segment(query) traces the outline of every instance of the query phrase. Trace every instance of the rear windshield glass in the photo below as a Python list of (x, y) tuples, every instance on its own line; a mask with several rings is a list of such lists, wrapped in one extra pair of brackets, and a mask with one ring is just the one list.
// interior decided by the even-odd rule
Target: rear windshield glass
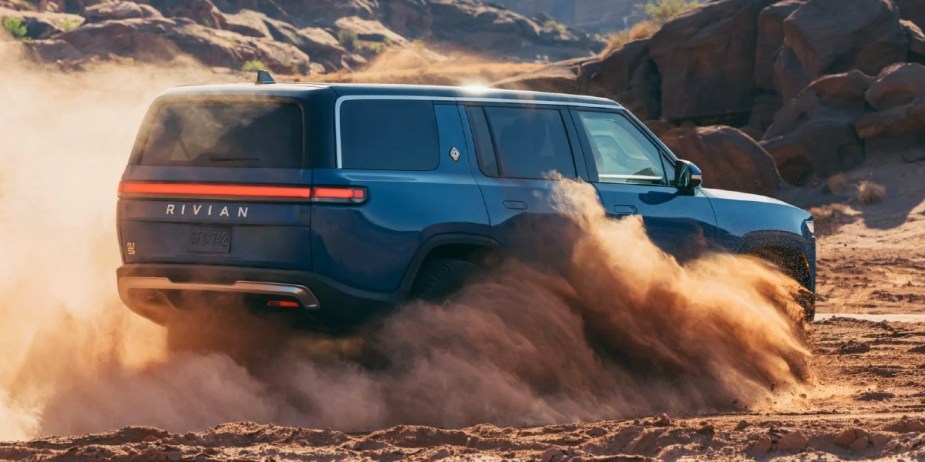
[(155, 109), (138, 160), (141, 165), (164, 166), (235, 167), (264, 168), (302, 168), (303, 118), (298, 105), (287, 103), (222, 102), (166, 103)]

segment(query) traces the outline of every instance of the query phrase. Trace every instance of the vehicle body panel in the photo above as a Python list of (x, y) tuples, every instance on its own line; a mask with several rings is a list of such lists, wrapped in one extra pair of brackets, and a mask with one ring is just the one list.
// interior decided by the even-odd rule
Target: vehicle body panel
[[(391, 306), (406, 300), (423, 262), (438, 251), (455, 245), (511, 252), (541, 248), (549, 230), (569, 226), (551, 201), (557, 180), (490, 177), (480, 170), (466, 107), (478, 106), (551, 107), (561, 112), (579, 180), (593, 183), (609, 216), (641, 215), (648, 233), (656, 244), (683, 260), (708, 249), (747, 253), (766, 245), (798, 250), (815, 272), (815, 240), (807, 228), (808, 213), (770, 198), (697, 187), (692, 191), (680, 191), (672, 185), (599, 183), (585, 140), (570, 112), (580, 107), (629, 114), (618, 104), (602, 98), (470, 88), (409, 86), (273, 84), (184, 87), (167, 91), (153, 106), (175, 100), (237, 98), (281, 98), (301, 106), (305, 122), (304, 164), (298, 169), (149, 166), (129, 162), (122, 182), (191, 184), (266, 185), (307, 188), (364, 188), (364, 200), (353, 203), (324, 203), (315, 200), (211, 197), (154, 197), (123, 195), (118, 204), (118, 230), (124, 265), (118, 272), (120, 278), (137, 277), (162, 278), (191, 288), (190, 283), (230, 284), (252, 281), (306, 288), (319, 301), (320, 313), (346, 322), (361, 321), (378, 306)], [(427, 171), (360, 170), (342, 168), (340, 110), (342, 102), (359, 99), (421, 100), (434, 102), (439, 147), (437, 168)], [(202, 252), (192, 237), (214, 229), (229, 231), (230, 245)], [(666, 162), (673, 165), (678, 159), (636, 119), (629, 115), (662, 151)], [(568, 258), (568, 247), (544, 256), (556, 259)]]

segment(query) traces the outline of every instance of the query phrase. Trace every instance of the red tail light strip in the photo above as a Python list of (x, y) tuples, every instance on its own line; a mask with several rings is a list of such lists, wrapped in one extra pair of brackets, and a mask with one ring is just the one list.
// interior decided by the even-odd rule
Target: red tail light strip
[(309, 200), (314, 202), (357, 203), (365, 202), (367, 195), (365, 187), (301, 187), (213, 184), (183, 183), (123, 182), (119, 184), (119, 193), (129, 195), (177, 197), (242, 198), (264, 199)]

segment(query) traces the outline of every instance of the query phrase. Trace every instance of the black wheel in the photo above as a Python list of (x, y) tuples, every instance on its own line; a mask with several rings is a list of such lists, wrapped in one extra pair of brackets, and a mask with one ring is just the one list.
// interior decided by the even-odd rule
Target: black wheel
[(445, 259), (435, 259), (426, 262), (422, 265), (410, 295), (414, 299), (420, 299), (433, 302), (440, 302), (462, 287), (464, 283), (477, 273), (479, 266), (467, 260)]
[(811, 278), (808, 266), (801, 255), (791, 251), (775, 249), (760, 249), (752, 253), (757, 257), (769, 263), (774, 266), (783, 273), (789, 276), (800, 284), (804, 288), (795, 296), (795, 300), (804, 310), (806, 321), (813, 321), (815, 316), (815, 295), (809, 289)]

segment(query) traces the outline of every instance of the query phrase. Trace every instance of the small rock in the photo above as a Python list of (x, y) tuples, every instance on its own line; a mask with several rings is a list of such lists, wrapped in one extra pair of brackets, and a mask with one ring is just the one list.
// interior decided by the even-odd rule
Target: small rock
[(864, 353), (870, 351), (870, 345), (866, 343), (858, 342), (854, 340), (849, 340), (839, 346), (839, 354), (853, 354)]
[(761, 435), (757, 440), (750, 444), (747, 450), (749, 453), (758, 454), (764, 454), (771, 450), (772, 446), (772, 442), (771, 438), (767, 435)]
[(145, 436), (142, 441), (145, 442), (149, 442), (147, 443), (158, 441), (159, 439), (157, 436), (153, 435), (147, 435), (149, 436)]
[(699, 434), (711, 434), (715, 433), (715, 429), (714, 426), (708, 423), (705, 422), (695, 431)]
[(559, 449), (551, 448), (544, 452), (540, 458), (541, 462), (553, 462), (560, 459), (565, 455), (563, 451)]
[(861, 436), (849, 445), (849, 449), (856, 452), (866, 450), (869, 444), (869, 439), (865, 436)]
[(803, 451), (807, 446), (809, 441), (803, 434), (802, 432), (797, 430), (788, 433), (782, 436), (777, 443), (777, 448), (782, 451)]
[(654, 426), (662, 427), (666, 427), (671, 425), (671, 419), (667, 414), (663, 413), (656, 418), (653, 422)]
[(607, 432), (602, 428), (598, 427), (594, 427), (587, 430), (586, 433), (589, 437), (597, 437), (604, 436)]
[(450, 450), (446, 448), (442, 448), (430, 455), (429, 460), (432, 461), (436, 461), (444, 459), (450, 457), (452, 454)]
[(749, 426), (749, 424), (747, 421), (743, 420), (742, 420), (736, 425), (735, 429), (736, 431), (740, 431), (743, 430)]
[(834, 441), (836, 445), (843, 447), (849, 447), (857, 438), (854, 429), (847, 429), (839, 433), (836, 437)]
[(883, 433), (876, 433), (871, 437), (871, 441), (874, 446), (880, 448), (884, 447), (891, 441), (891, 437)]
[(172, 462), (177, 462), (181, 460), (182, 456), (181, 452), (179, 451), (171, 451), (166, 454), (168, 460)]
[(891, 399), (895, 397), (893, 393), (878, 391), (869, 391), (860, 393), (857, 399), (863, 401), (883, 401)]

